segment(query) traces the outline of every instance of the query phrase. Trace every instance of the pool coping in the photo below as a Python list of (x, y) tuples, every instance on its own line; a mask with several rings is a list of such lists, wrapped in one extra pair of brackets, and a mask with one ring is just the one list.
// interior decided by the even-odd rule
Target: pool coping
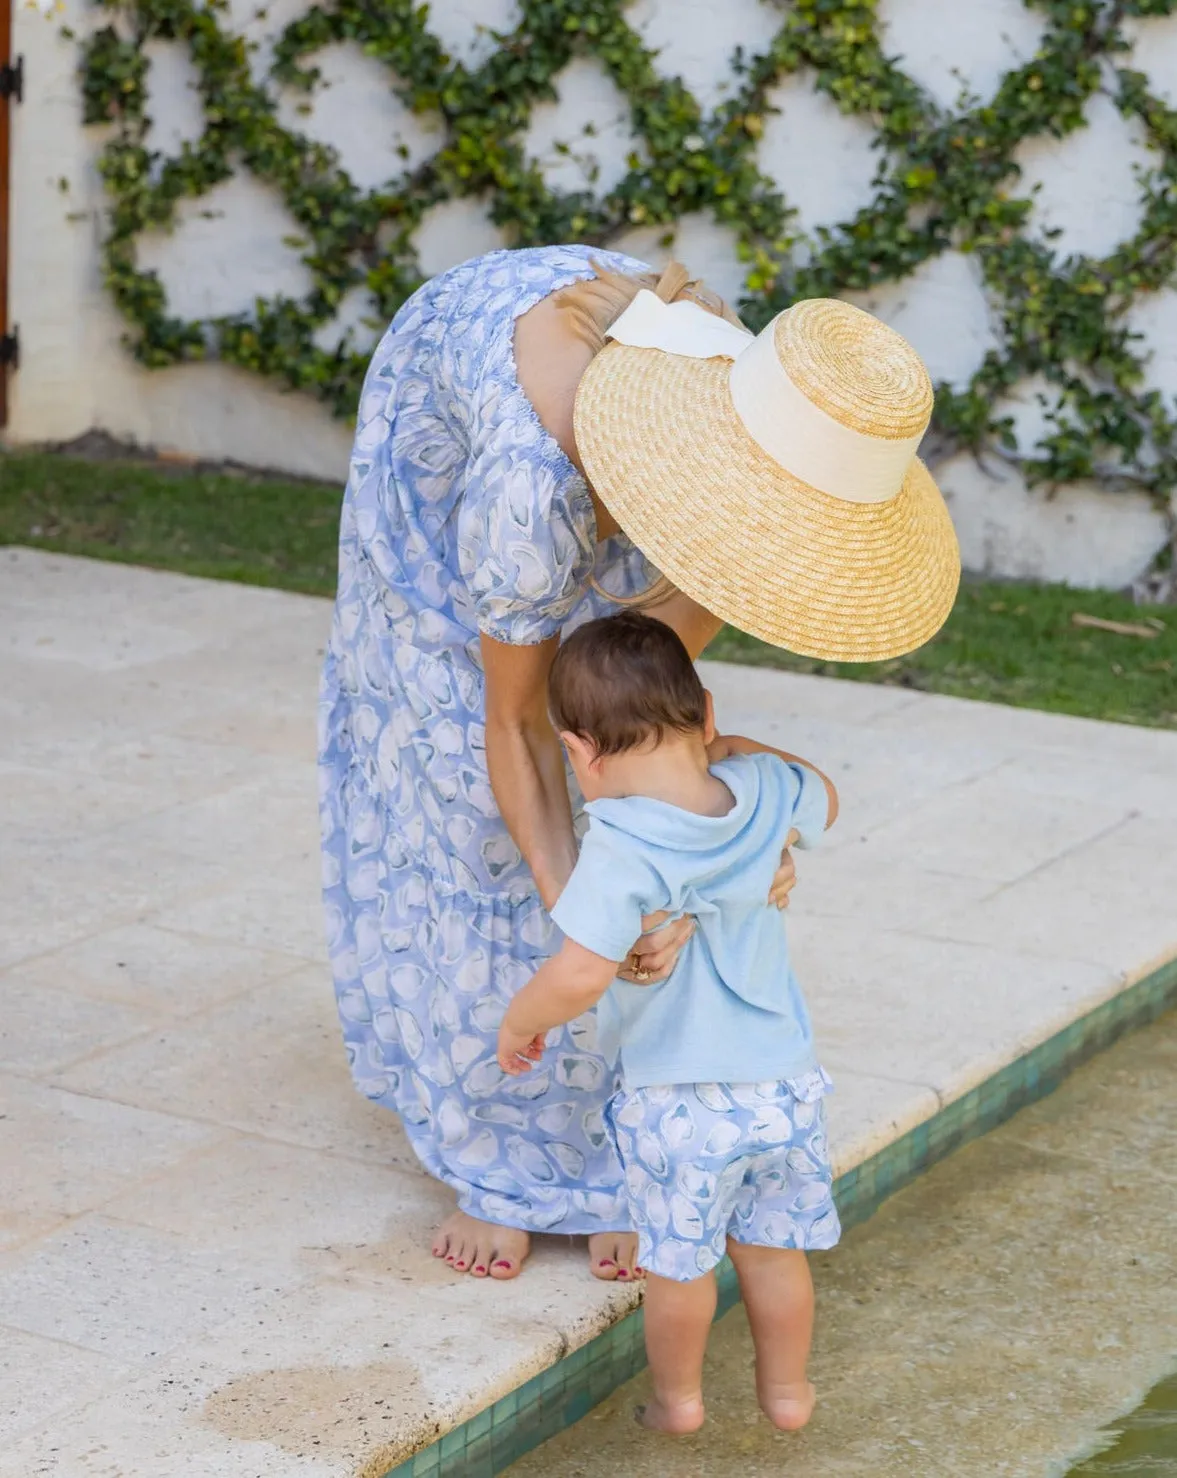
[[(1023, 1107), (1049, 1095), (1072, 1071), (1125, 1035), (1152, 1022), (1177, 1003), (1177, 955), (1152, 970), (1039, 1043), (837, 1178), (834, 1192), (844, 1229), (865, 1221), (888, 1198), (958, 1148), (997, 1127)], [(389, 1469), (379, 1461), (360, 1470), (359, 1478), (494, 1478), (526, 1453), (580, 1419), (646, 1365), (642, 1311), (639, 1307), (510, 1393)], [(739, 1302), (734, 1270), (726, 1259), (719, 1270), (719, 1316)]]

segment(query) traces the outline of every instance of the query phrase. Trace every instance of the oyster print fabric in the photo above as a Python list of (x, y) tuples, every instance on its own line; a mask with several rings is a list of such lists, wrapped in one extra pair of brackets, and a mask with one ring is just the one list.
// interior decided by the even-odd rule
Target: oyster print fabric
[(543, 297), (591, 272), (591, 259), (619, 270), (645, 270), (642, 263), (582, 246), (492, 253), (433, 279), (403, 306), (375, 352), (364, 385), (341, 522), (338, 595), (319, 697), (319, 746), (323, 881), (330, 958), (347, 1055), (359, 1090), (397, 1113), (424, 1168), (456, 1189), (462, 1209), (500, 1225), (575, 1233), (625, 1227), (617, 1158), (604, 1124), (604, 1108), (617, 1086), (615, 1070), (599, 1055), (592, 1015), (554, 1034), (542, 1065), (521, 1079), (503, 1076), (494, 1058), (497, 1028), (509, 999), (554, 948), (554, 930), (499, 814), (487, 775), (480, 631), (509, 644), (535, 644), (611, 608), (608, 596), (590, 588), (590, 577), (612, 595), (635, 595), (656, 577), (642, 556), (622, 538), (597, 546), (592, 505), (584, 481), (542, 426), (517, 381), (513, 344), (514, 320)]
[(639, 1234), (639, 1263), (648, 1271), (676, 1281), (691, 1281), (712, 1270), (724, 1256), (728, 1237), (747, 1244), (808, 1251), (831, 1248), (840, 1238), (840, 1223), (833, 1199), (823, 1099), (832, 1084), (819, 1068), (793, 1081), (739, 1084), (696, 1084), (621, 1090), (609, 1106), (606, 1119), (621, 1158), (630, 1222)]

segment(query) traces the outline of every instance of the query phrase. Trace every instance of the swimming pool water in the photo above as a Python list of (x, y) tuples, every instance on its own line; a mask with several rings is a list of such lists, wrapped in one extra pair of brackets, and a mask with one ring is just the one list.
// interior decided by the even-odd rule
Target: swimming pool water
[(1107, 1444), (1102, 1451), (1071, 1469), (1068, 1478), (1130, 1478), (1155, 1478), (1159, 1475), (1177, 1476), (1177, 1374), (1156, 1386), (1137, 1410), (1107, 1429)]

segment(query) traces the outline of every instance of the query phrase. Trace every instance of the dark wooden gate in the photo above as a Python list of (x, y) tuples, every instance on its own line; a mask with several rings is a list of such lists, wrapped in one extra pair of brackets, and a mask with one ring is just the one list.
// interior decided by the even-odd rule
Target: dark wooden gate
[(8, 289), (9, 269), (10, 155), (10, 108), (20, 100), (22, 84), (22, 67), (20, 59), (12, 57), (12, 0), (0, 0), (0, 428), (8, 422), (8, 376), (18, 362), (19, 344), (15, 329), (10, 326)]

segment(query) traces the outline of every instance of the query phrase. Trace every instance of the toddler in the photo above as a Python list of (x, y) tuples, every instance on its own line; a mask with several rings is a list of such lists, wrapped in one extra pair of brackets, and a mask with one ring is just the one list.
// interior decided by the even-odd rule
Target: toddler
[[(629, 612), (578, 628), (560, 648), (549, 677), (549, 708), (586, 801), (590, 822), (575, 868), (552, 914), (565, 943), (512, 1000), (499, 1033), (498, 1058), (506, 1073), (525, 1073), (543, 1053), (545, 1034), (596, 1005), (605, 1053), (619, 1050), (621, 1085), (607, 1112), (647, 1281), (645, 1325), (654, 1396), (639, 1417), (649, 1427), (674, 1434), (694, 1431), (703, 1423), (702, 1364), (717, 1297), (714, 1270), (727, 1251), (735, 1265), (755, 1345), (757, 1393), (761, 1407), (779, 1429), (794, 1430), (808, 1422), (816, 1398), (806, 1375), (814, 1296), (805, 1251), (834, 1246), (841, 1232), (831, 1192), (822, 1098), (830, 1082), (816, 1062), (807, 1009), (789, 965), (783, 917), (767, 896), (785, 844), (812, 845), (836, 816), (837, 799), (832, 783), (805, 762), (750, 741), (715, 737), (711, 700), (677, 634), (653, 618)], [(696, 928), (667, 979), (634, 985), (615, 977), (647, 915), (692, 916)]]

